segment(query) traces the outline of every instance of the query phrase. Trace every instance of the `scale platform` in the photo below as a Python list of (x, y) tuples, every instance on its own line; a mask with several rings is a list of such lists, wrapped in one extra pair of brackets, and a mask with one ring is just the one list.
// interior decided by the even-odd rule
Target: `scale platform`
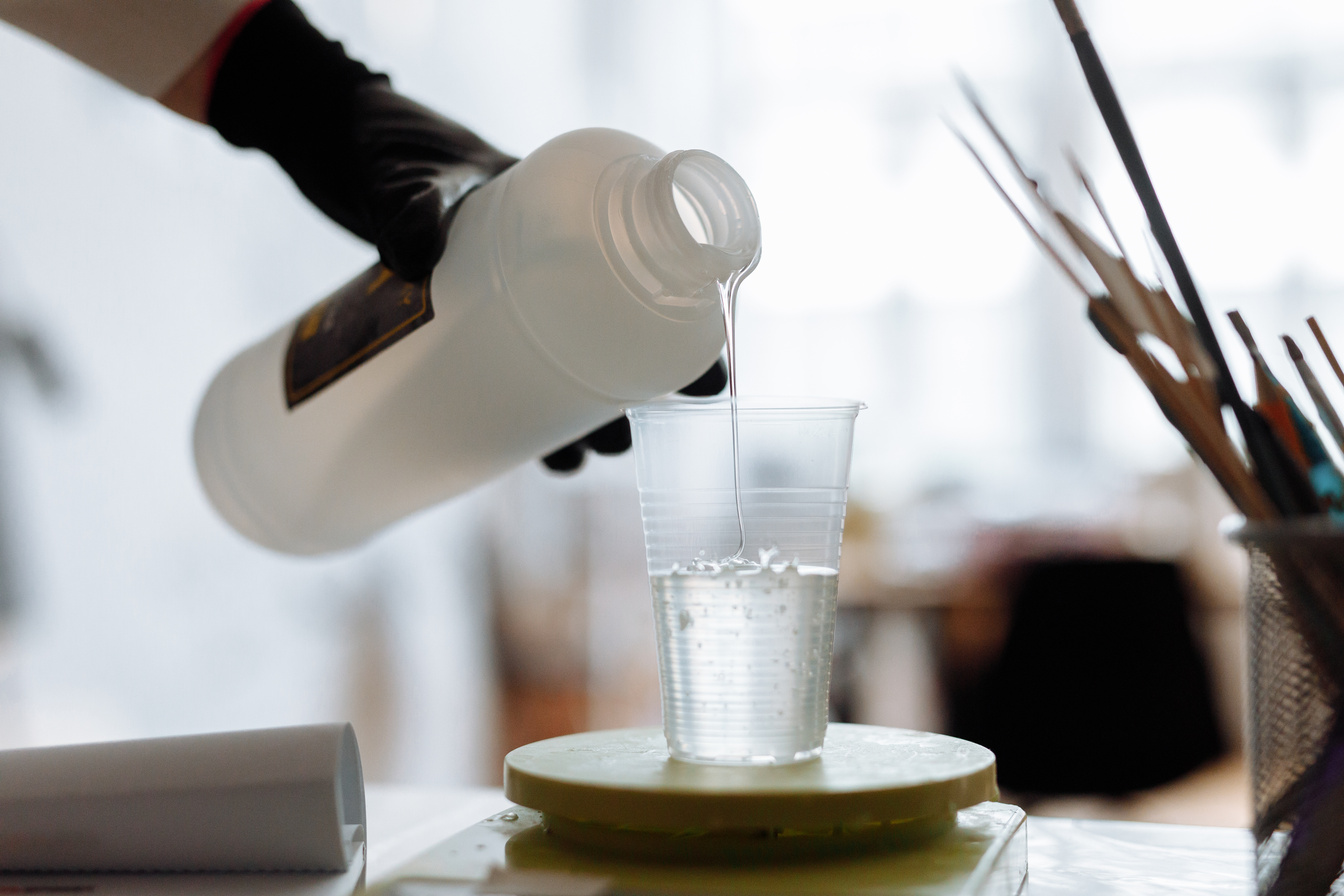
[(523, 896), (675, 896), (731, 894), (910, 896), (1014, 896), (1026, 875), (1025, 814), (1016, 807), (998, 803), (993, 753), (970, 742), (937, 734), (859, 725), (831, 724), (820, 759), (783, 766), (694, 765), (669, 758), (662, 730), (649, 728), (584, 733), (542, 741), (511, 752), (505, 761), (505, 795), (520, 806), (476, 824), (407, 864), (380, 891), (393, 896), (446, 896), (471, 893)]

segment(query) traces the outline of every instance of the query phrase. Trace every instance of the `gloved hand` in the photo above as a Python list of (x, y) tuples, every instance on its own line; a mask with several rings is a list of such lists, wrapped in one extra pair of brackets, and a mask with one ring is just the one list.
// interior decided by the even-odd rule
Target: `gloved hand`
[[(628, 418), (622, 416), (591, 432), (582, 438), (542, 458), (542, 463), (552, 471), (566, 473), (577, 470), (582, 464), (589, 450), (604, 455), (620, 454), (632, 447), (632, 438)], [(678, 392), (693, 397), (705, 397), (719, 394), (728, 383), (727, 368), (720, 358), (699, 378)]]
[(386, 75), (374, 73), (346, 55), (341, 45), (320, 34), (290, 0), (273, 0), (249, 19), (230, 45), (216, 75), (207, 110), (208, 121), (226, 140), (240, 147), (256, 147), (271, 155), (318, 208), (352, 233), (376, 245), (383, 263), (404, 280), (419, 281), (430, 274), (442, 255), (456, 203), (468, 192), (517, 161), (452, 121), (393, 91)]

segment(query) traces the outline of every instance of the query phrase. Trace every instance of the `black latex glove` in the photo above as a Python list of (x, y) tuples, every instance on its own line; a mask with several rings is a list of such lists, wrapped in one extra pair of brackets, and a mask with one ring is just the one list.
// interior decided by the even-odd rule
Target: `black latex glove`
[(218, 71), (208, 107), (208, 121), (228, 141), (240, 147), (257, 147), (275, 158), (309, 200), (340, 225), (377, 246), (383, 263), (404, 279), (417, 282), (430, 274), (442, 255), (457, 200), (516, 161), (452, 121), (394, 92), (386, 75), (374, 73), (346, 55), (341, 45), (320, 34), (290, 0), (273, 0), (251, 18), (233, 41)]
[[(563, 473), (572, 472), (581, 466), (588, 450), (604, 455), (619, 454), (631, 448), (632, 440), (629, 419), (623, 416), (591, 432), (582, 438), (542, 458), (542, 463), (553, 471)], [(692, 383), (680, 390), (680, 394), (695, 397), (718, 395), (727, 384), (727, 369), (721, 358), (704, 374)]]

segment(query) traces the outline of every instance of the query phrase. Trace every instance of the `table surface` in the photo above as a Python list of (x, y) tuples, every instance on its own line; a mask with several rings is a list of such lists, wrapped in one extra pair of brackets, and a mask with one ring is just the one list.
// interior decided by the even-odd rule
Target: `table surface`
[[(1028, 875), (1025, 893), (1031, 896), (1059, 896), (1085, 893), (1091, 896), (1146, 896), (1150, 894), (1195, 894), (1199, 896), (1250, 896), (1253, 892), (1253, 839), (1245, 829), (1168, 825), (1145, 823), (1032, 817), (1028, 819)], [(440, 841), (511, 805), (498, 788), (437, 788), (370, 785), (367, 789), (369, 843), (367, 867), (370, 884), (386, 880), (396, 868)]]

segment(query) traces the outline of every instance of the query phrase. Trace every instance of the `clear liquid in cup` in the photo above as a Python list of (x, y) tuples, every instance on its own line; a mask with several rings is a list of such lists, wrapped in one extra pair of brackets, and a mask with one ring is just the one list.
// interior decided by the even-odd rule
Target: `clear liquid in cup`
[(838, 578), (836, 571), (816, 566), (751, 565), (676, 572), (651, 577), (660, 667), (664, 725), (672, 757), (683, 760), (720, 763), (764, 764), (802, 761), (820, 755), (826, 729)]

